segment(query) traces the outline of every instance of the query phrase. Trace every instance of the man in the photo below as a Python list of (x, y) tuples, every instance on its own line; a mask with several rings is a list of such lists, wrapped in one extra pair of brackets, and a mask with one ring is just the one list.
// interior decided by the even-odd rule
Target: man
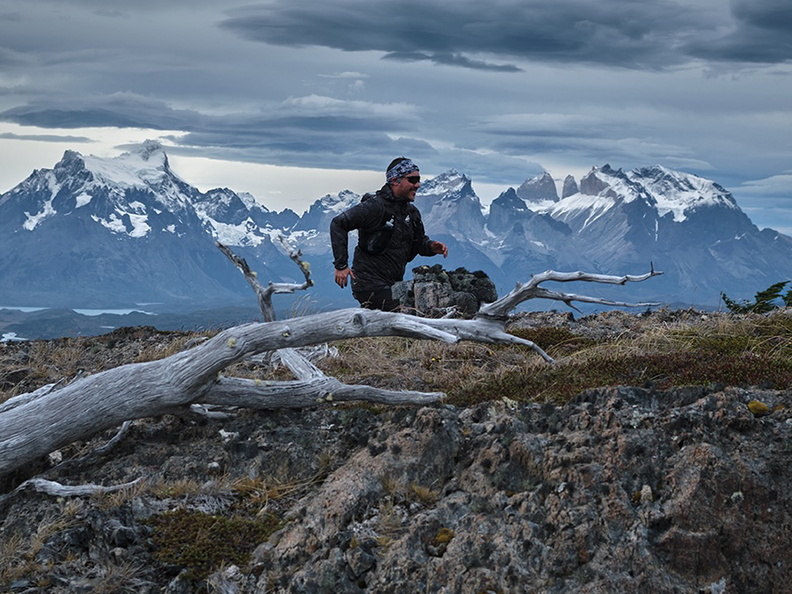
[[(413, 203), (417, 190), (420, 186), (420, 173), (418, 167), (409, 159), (402, 157), (391, 162), (386, 171), (386, 184), (374, 194), (365, 194), (361, 202), (335, 217), (331, 222), (330, 233), (335, 266), (334, 281), (342, 288), (346, 287), (351, 276), (352, 294), (364, 307), (392, 311), (399, 307), (398, 301), (394, 300), (391, 291), (392, 285), (403, 279), (406, 266), (416, 255), (431, 256), (441, 254), (446, 258), (449, 250), (445, 244), (432, 240), (426, 236), (420, 213)], [(359, 233), (358, 244), (355, 249), (352, 269), (348, 265), (348, 233), (356, 228)]]

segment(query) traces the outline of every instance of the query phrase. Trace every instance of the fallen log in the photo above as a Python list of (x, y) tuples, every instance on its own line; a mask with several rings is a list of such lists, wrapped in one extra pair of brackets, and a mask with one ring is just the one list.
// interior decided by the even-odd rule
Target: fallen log
[(623, 284), (642, 281), (662, 273), (653, 270), (643, 275), (618, 277), (577, 272), (573, 273), (546, 272), (534, 277), (494, 303), (485, 304), (473, 319), (442, 319), (420, 318), (406, 314), (363, 309), (347, 309), (284, 320), (241, 325), (223, 331), (194, 348), (157, 361), (130, 364), (16, 397), (0, 404), (0, 475), (7, 474), (59, 448), (131, 420), (179, 412), (194, 404), (217, 404), (264, 409), (311, 407), (330, 400), (359, 400), (390, 404), (424, 404), (442, 400), (442, 393), (397, 392), (362, 386), (349, 386), (326, 376), (305, 358), (290, 356), (287, 351), (278, 354), (290, 361), (300, 380), (267, 383), (219, 376), (229, 366), (248, 357), (282, 349), (291, 349), (352, 338), (393, 336), (449, 342), (464, 340), (496, 344), (520, 344), (532, 348), (549, 363), (553, 360), (535, 344), (507, 333), (505, 327), (509, 311), (526, 300), (539, 297), (567, 302), (581, 301), (619, 306), (649, 306), (655, 303), (622, 303), (544, 290), (540, 284), (549, 280), (565, 282), (576, 281)]

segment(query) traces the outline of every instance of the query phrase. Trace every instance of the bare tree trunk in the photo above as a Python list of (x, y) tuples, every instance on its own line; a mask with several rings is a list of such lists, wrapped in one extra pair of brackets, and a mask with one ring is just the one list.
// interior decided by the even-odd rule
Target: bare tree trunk
[[(630, 305), (543, 290), (539, 285), (546, 280), (610, 283), (639, 282), (662, 273), (652, 270), (645, 275), (617, 277), (579, 273), (544, 272), (494, 303), (483, 306), (474, 319), (466, 320), (420, 318), (404, 314), (362, 309), (348, 309), (291, 319), (243, 325), (228, 329), (194, 348), (158, 361), (130, 364), (76, 380), (64, 386), (17, 396), (0, 405), (0, 475), (7, 474), (73, 441), (87, 439), (98, 432), (131, 420), (180, 411), (194, 403), (233, 405), (258, 408), (301, 408), (332, 400), (363, 400), (392, 404), (437, 402), (443, 395), (439, 393), (394, 392), (363, 386), (348, 386), (326, 376), (305, 359), (291, 358), (297, 369), (299, 380), (267, 383), (218, 376), (228, 366), (250, 356), (280, 349), (290, 349), (327, 342), (360, 337), (395, 336), (453, 342), (467, 340), (489, 343), (523, 344), (530, 347), (551, 363), (551, 358), (534, 344), (504, 332), (509, 311), (525, 300), (538, 297), (565, 301), (583, 301), (616, 305)], [(657, 305), (640, 302), (634, 306)]]

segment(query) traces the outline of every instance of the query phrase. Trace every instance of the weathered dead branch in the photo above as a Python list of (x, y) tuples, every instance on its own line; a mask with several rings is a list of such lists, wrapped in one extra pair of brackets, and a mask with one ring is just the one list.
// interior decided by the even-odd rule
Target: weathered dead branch
[(294, 248), (287, 243), (283, 236), (279, 236), (279, 242), (289, 256), (301, 270), (305, 278), (305, 282), (301, 284), (285, 283), (275, 283), (269, 282), (266, 287), (261, 284), (255, 272), (251, 270), (245, 259), (235, 255), (227, 246), (215, 241), (216, 245), (243, 274), (248, 283), (255, 292), (264, 321), (274, 321), (276, 317), (272, 301), (272, 294), (284, 294), (307, 289), (314, 284), (310, 277), (310, 265), (302, 259), (301, 251)]
[(131, 482), (110, 486), (104, 486), (92, 484), (74, 485), (75, 486), (66, 485), (38, 477), (24, 481), (15, 489), (9, 493), (0, 496), (0, 512), (16, 497), (27, 491), (34, 491), (44, 493), (53, 497), (86, 496), (111, 493), (127, 488), (131, 488), (143, 479), (139, 478)]
[[(260, 409), (310, 407), (331, 401), (362, 400), (391, 404), (438, 402), (443, 395), (439, 393), (395, 392), (363, 386), (349, 386), (326, 376), (311, 362), (288, 349), (353, 338), (392, 336), (453, 342), (467, 340), (488, 343), (520, 344), (532, 348), (548, 362), (553, 360), (536, 345), (507, 333), (504, 328), (509, 311), (526, 300), (538, 297), (561, 300), (622, 305), (604, 300), (543, 290), (539, 285), (546, 280), (615, 283), (640, 282), (662, 273), (652, 270), (645, 275), (616, 277), (583, 273), (545, 272), (520, 285), (502, 299), (482, 307), (477, 316), (472, 320), (419, 318), (405, 314), (362, 309), (347, 309), (279, 321), (248, 324), (231, 328), (195, 347), (158, 361), (131, 364), (10, 399), (0, 407), (0, 475), (11, 472), (63, 446), (131, 420), (181, 411), (194, 404), (252, 407)], [(268, 382), (219, 377), (232, 364), (254, 355), (276, 350), (299, 379), (294, 381)], [(270, 295), (282, 288), (271, 289)]]

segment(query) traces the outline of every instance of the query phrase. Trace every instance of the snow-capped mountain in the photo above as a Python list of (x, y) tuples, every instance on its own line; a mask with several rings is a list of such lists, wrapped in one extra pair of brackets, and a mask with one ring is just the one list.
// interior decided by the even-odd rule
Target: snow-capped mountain
[[(567, 226), (571, 232), (566, 238), (569, 247), (593, 264), (593, 269), (606, 273), (618, 273), (639, 270), (650, 262), (666, 273), (655, 286), (661, 289), (654, 297), (664, 301), (716, 305), (721, 292), (748, 297), (775, 282), (792, 278), (792, 239), (769, 229), (760, 231), (739, 208), (731, 194), (715, 182), (659, 166), (640, 168), (627, 173), (607, 166), (594, 168), (580, 180), (578, 191), (536, 210)], [(641, 294), (649, 287), (635, 287)]]
[(265, 233), (262, 220), (266, 212), (250, 211), (244, 216), (237, 212), (245, 200), (229, 191), (217, 191), (207, 197), (181, 179), (170, 169), (166, 155), (159, 143), (146, 142), (137, 150), (112, 159), (86, 157), (69, 150), (53, 169), (35, 170), (28, 178), (0, 198), (0, 303), (11, 305), (96, 308), (125, 307), (151, 302), (182, 303), (203, 299), (206, 304), (239, 301), (246, 290), (244, 280), (214, 245), (214, 237), (242, 245), (257, 245)]
[[(251, 196), (224, 187), (202, 193), (171, 171), (163, 148), (149, 141), (134, 151), (109, 160), (67, 151), (55, 168), (37, 170), (0, 200), (0, 304), (59, 307), (128, 307), (140, 302), (159, 302), (180, 307), (252, 302), (252, 294), (238, 272), (213, 245), (217, 239), (248, 260), (261, 277), (274, 281), (301, 280), (300, 273), (279, 247), (279, 234), (301, 249), (313, 272), (314, 286), (309, 297), (315, 310), (356, 305), (349, 293), (333, 285), (329, 225), (334, 216), (360, 201), (361, 196), (347, 190), (318, 198), (305, 213), (272, 212)], [(582, 270), (611, 274), (642, 274), (652, 264), (665, 275), (626, 288), (595, 285), (573, 290), (617, 299), (718, 306), (721, 290), (734, 297), (748, 297), (774, 283), (792, 278), (792, 239), (770, 229), (759, 230), (739, 208), (730, 192), (710, 180), (658, 166), (625, 172), (606, 166), (595, 168), (578, 181), (567, 175), (559, 196), (550, 174), (542, 174), (506, 191), (485, 210), (467, 175), (453, 170), (424, 181), (416, 199), (429, 236), (449, 244), (449, 259), (417, 258), (411, 266), (440, 263), (450, 270), (460, 266), (488, 272), (501, 294), (545, 269)]]
[(450, 170), (424, 183), (417, 193), (415, 203), (421, 212), (427, 233), (431, 236), (448, 235), (475, 243), (483, 241), (485, 237), (484, 231), (485, 219), (481, 202), (473, 190), (471, 178), (454, 170)]
[[(487, 215), (473, 189), (469, 177), (453, 170), (425, 182), (415, 198), (430, 236), (449, 244), (449, 258), (441, 262), (447, 269), (463, 266), (472, 270), (483, 269), (495, 280), (502, 294), (533, 274), (547, 269), (582, 270), (611, 274), (641, 274), (653, 266), (666, 274), (645, 283), (621, 287), (590, 286), (585, 291), (620, 300), (638, 299), (675, 303), (718, 306), (721, 292), (746, 298), (771, 284), (792, 277), (792, 239), (769, 229), (760, 231), (739, 208), (730, 193), (716, 183), (697, 176), (657, 166), (623, 172), (607, 165), (593, 169), (578, 182), (570, 175), (564, 180), (561, 199), (549, 185), (548, 173), (527, 180), (519, 186), (530, 200), (523, 199), (513, 187), (491, 202)], [(358, 201), (360, 197), (349, 192), (319, 199), (301, 221), (300, 227), (313, 229), (309, 250), (312, 256), (329, 258), (328, 221), (339, 211)], [(418, 258), (413, 265), (438, 261)]]

